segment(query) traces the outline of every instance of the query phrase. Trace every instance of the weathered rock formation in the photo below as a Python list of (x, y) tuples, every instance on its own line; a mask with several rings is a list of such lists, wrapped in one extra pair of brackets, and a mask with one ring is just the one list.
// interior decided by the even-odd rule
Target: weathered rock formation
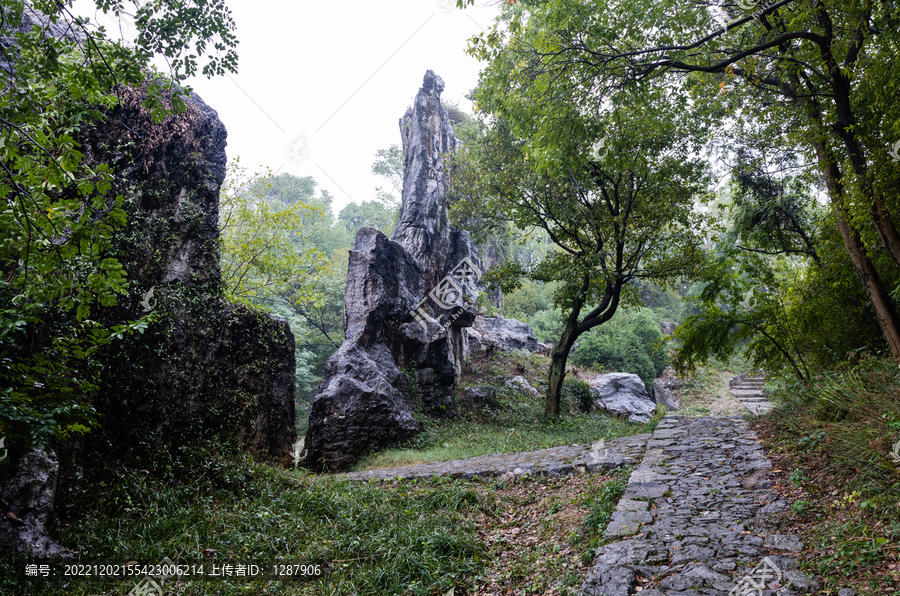
[(668, 412), (677, 412), (680, 408), (680, 401), (676, 395), (670, 391), (664, 384), (657, 380), (654, 386), (649, 391), (652, 400), (657, 404), (665, 407)]
[(547, 346), (537, 340), (528, 324), (512, 319), (505, 319), (501, 316), (493, 317), (487, 317), (477, 316), (471, 327), (465, 329), (466, 340), (469, 347), (469, 352), (473, 353), (483, 349), (491, 348), (503, 351), (524, 350), (530, 352), (538, 352), (547, 350)]
[(419, 407), (432, 414), (451, 413), (454, 405), (449, 392), (464, 360), (467, 345), (461, 329), (474, 321), (475, 311), (464, 303), (464, 297), (476, 298), (477, 258), (466, 233), (451, 229), (443, 197), (449, 182), (442, 158), (458, 145), (439, 97), (445, 84), (429, 70), (413, 105), (399, 121), (405, 153), (403, 199), (399, 221), (391, 240), (371, 227), (359, 230), (350, 258), (345, 299), (345, 341), (327, 363), (321, 388), (313, 403), (306, 442), (311, 466), (336, 471), (346, 469), (363, 453), (401, 441), (419, 430), (419, 425), (410, 410)]
[[(109, 196), (123, 195), (128, 224), (116, 232), (109, 255), (117, 258), (127, 272), (131, 293), (96, 315), (104, 325), (111, 326), (141, 318), (149, 306), (155, 318), (144, 333), (116, 340), (101, 352), (101, 373), (91, 402), (101, 425), (79, 440), (58, 444), (60, 498), (65, 498), (73, 469), (80, 469), (85, 483), (103, 478), (108, 469), (124, 465), (185, 476), (195, 470), (196, 445), (214, 442), (219, 450), (242, 448), (266, 459), (292, 463), (291, 446), (296, 440), (294, 401), (294, 339), (286, 322), (226, 301), (220, 279), (218, 237), (218, 195), (225, 173), (226, 130), (214, 110), (193, 94), (185, 112), (155, 124), (142, 105), (145, 88), (119, 89), (120, 103), (108, 111), (103, 122), (76, 135), (88, 166), (108, 163), (116, 177)], [(51, 544), (35, 537), (50, 516), (57, 473), (48, 453), (9, 450), (15, 461), (0, 474), (11, 512), (33, 530), (23, 535), (12, 517), (0, 518), (0, 542), (39, 554), (50, 552), (52, 545), (35, 550), (33, 544)], [(27, 358), (31, 350), (44, 350), (50, 340), (46, 328), (61, 328), (70, 323), (64, 314), (42, 326), (30, 326), (17, 341), (16, 357)], [(25, 489), (41, 496), (31, 501), (18, 497)]]
[(0, 482), (0, 516), (4, 525), (0, 533), (0, 545), (5, 551), (28, 550), (39, 556), (49, 557), (56, 556), (68, 558), (74, 555), (48, 536), (48, 526), (53, 516), (53, 507), (58, 477), (58, 462), (55, 454), (39, 450), (31, 450), (18, 459), (13, 475), (4, 482)]
[(218, 193), (225, 174), (226, 131), (216, 112), (193, 93), (186, 112), (155, 125), (141, 105), (144, 89), (124, 89), (122, 103), (111, 111), (105, 125), (91, 131), (81, 142), (95, 161), (111, 163), (127, 181), (118, 191), (126, 197), (127, 226), (116, 235), (114, 254), (128, 271), (134, 294), (106, 313), (108, 324), (135, 318), (143, 314), (143, 294), (153, 288), (158, 320), (144, 333), (115, 342), (106, 355), (105, 375), (101, 381), (102, 392), (94, 404), (107, 420), (116, 420), (86, 438), (88, 448), (109, 444), (117, 446), (116, 456), (149, 467), (154, 457), (164, 461), (181, 446), (206, 439), (236, 441), (259, 456), (291, 463), (290, 448), (296, 438), (294, 400), (294, 339), (287, 322), (225, 301), (220, 279), (218, 237)]
[[(429, 70), (412, 106), (399, 120), (405, 154), (403, 196), (399, 220), (391, 239), (371, 228), (360, 229), (350, 258), (345, 299), (345, 342), (327, 363), (324, 377), (312, 407), (305, 445), (309, 449), (308, 462), (314, 469), (345, 470), (363, 454), (405, 440), (420, 428), (411, 411), (420, 408), (430, 415), (452, 414), (456, 408), (450, 391), (470, 349), (468, 329), (476, 319), (475, 301), (482, 267), (467, 233), (450, 228), (444, 196), (450, 183), (444, 157), (455, 150), (458, 143), (439, 98), (445, 84)], [(538, 343), (526, 325), (513, 321), (484, 319), (485, 332), (472, 335), (476, 338), (488, 336), (483, 344), (528, 349)], [(473, 400), (488, 398), (474, 395)]]
[(656, 407), (645, 385), (638, 375), (627, 373), (613, 373), (602, 375), (589, 383), (595, 406), (617, 416), (622, 416), (630, 422), (644, 423), (649, 421)]
[[(423, 270), (420, 264), (400, 245), (372, 227), (359, 230), (350, 258), (345, 297), (345, 340), (337, 352), (326, 363), (324, 378), (313, 404), (305, 445), (309, 450), (309, 460), (321, 469), (345, 470), (364, 452), (403, 440), (419, 430), (421, 424), (413, 418), (410, 407), (413, 403), (412, 380), (399, 367), (393, 350), (426, 346), (423, 331), (417, 323), (404, 323), (422, 291)], [(437, 375), (452, 379), (453, 368), (445, 366)], [(422, 337), (408, 344), (404, 341), (409, 334)]]

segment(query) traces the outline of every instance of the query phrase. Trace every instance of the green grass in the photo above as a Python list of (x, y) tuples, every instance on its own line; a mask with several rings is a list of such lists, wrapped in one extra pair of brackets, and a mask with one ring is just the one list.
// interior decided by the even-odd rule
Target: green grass
[[(647, 424), (631, 424), (611, 417), (601, 412), (581, 413), (572, 395), (566, 394), (563, 401), (564, 415), (558, 420), (542, 420), (544, 408), (545, 375), (549, 365), (548, 357), (532, 354), (497, 354), (476, 360), (466, 367), (460, 381), (459, 400), (467, 387), (489, 385), (496, 390), (496, 402), (473, 412), (462, 412), (456, 419), (442, 420), (419, 416), (424, 427), (422, 432), (404, 445), (362, 457), (353, 470), (393, 467), (429, 462), (447, 461), (497, 453), (535, 450), (564, 445), (590, 443), (603, 438), (608, 439), (648, 432), (654, 428), (658, 417)], [(539, 391), (537, 396), (505, 388), (505, 380), (521, 374)]]
[(625, 490), (633, 468), (625, 468), (618, 473), (615, 478), (605, 483), (597, 493), (589, 497), (584, 504), (592, 510), (583, 523), (584, 529), (590, 536), (590, 549), (584, 552), (583, 559), (584, 564), (589, 564), (593, 557), (594, 550), (605, 541), (605, 529), (619, 501)]
[[(211, 456), (196, 459), (193, 468), (165, 481), (135, 471), (110, 471), (106, 480), (68, 489), (56, 534), (62, 543), (79, 552), (82, 559), (105, 565), (133, 561), (151, 565), (167, 558), (179, 563), (254, 564), (317, 562), (332, 569), (329, 582), (201, 581), (170, 583), (165, 595), (293, 595), (383, 594), (444, 595), (450, 590), (467, 592), (501, 578), (517, 590), (557, 588), (557, 593), (573, 595), (584, 578), (574, 569), (556, 565), (548, 569), (548, 557), (558, 562), (590, 558), (628, 478), (628, 470), (618, 472), (613, 479), (578, 498), (589, 511), (579, 531), (563, 538), (573, 553), (542, 552), (540, 545), (521, 544), (515, 551), (515, 571), (506, 558), (512, 551), (502, 541), (489, 548), (484, 537), (502, 527), (528, 527), (516, 513), (529, 504), (541, 502), (546, 509), (530, 518), (549, 532), (556, 521), (550, 516), (566, 505), (565, 499), (538, 499), (539, 486), (562, 488), (565, 479), (520, 479), (506, 483), (469, 481), (440, 478), (424, 481), (354, 482), (328, 477), (316, 479), (254, 462), (248, 456)], [(0, 552), (0, 595), (123, 596), (144, 578), (136, 576), (125, 581), (81, 581), (74, 583), (22, 577), (25, 561)], [(517, 503), (511, 505), (500, 492), (516, 485)]]
[[(57, 501), (65, 504), (52, 531), (59, 541), (80, 554), (81, 560), (102, 564), (155, 564), (167, 558), (179, 563), (223, 564), (328, 563), (332, 571), (329, 582), (183, 581), (169, 587), (166, 595), (311, 594), (392, 594), (431, 595), (472, 590), (509, 571), (486, 544), (475, 520), (488, 518), (499, 509), (498, 484), (446, 479), (362, 483), (277, 469), (238, 454), (224, 455), (222, 445), (208, 445), (152, 471), (106, 468), (93, 471), (90, 481), (77, 475), (65, 482)], [(541, 421), (543, 398), (505, 389), (502, 381), (520, 373), (540, 390), (547, 358), (511, 354), (487, 358), (469, 368), (462, 387), (489, 383), (497, 388), (497, 402), (447, 421), (424, 418), (425, 430), (409, 445), (367, 458), (366, 466), (453, 459), (499, 452), (529, 450), (647, 432), (658, 420), (645, 425), (628, 424), (599, 413), (580, 414), (570, 395), (564, 405), (565, 415), (558, 421)], [(0, 552), (0, 594), (122, 596), (143, 579), (64, 582), (24, 577), (24, 561)], [(628, 476), (623, 472), (585, 502), (590, 512), (581, 531), (571, 537), (576, 559), (596, 546)], [(522, 557), (513, 581), (518, 589), (528, 589), (536, 577), (546, 573), (546, 561), (536, 554)], [(580, 583), (579, 574), (559, 568), (560, 593), (573, 593)], [(548, 577), (542, 587), (558, 581)]]
[(857, 365), (846, 365), (839, 370), (822, 373), (814, 381), (803, 383), (783, 379), (773, 384), (777, 406), (776, 415), (760, 423), (767, 436), (767, 447), (785, 458), (778, 466), (791, 471), (788, 480), (799, 488), (793, 508), (794, 521), (802, 530), (808, 549), (815, 551), (815, 557), (804, 557), (801, 567), (823, 578), (823, 593), (835, 593), (839, 588), (852, 586), (860, 593), (884, 594), (892, 584), (894, 589), (900, 588), (900, 555), (896, 546), (900, 533), (900, 467), (891, 458), (892, 447), (900, 438), (900, 377), (894, 362), (869, 359)]
[[(150, 478), (137, 471), (128, 471), (111, 481), (95, 483), (69, 495), (73, 499), (58, 530), (61, 541), (84, 558), (98, 563), (124, 563), (131, 559), (148, 565), (164, 558), (224, 563), (329, 562), (334, 566), (330, 584), (306, 583), (195, 582), (178, 587), (174, 594), (433, 594), (472, 585), (485, 556), (485, 549), (468, 518), (475, 512), (495, 506), (491, 499), (472, 491), (472, 483), (438, 479), (428, 482), (401, 481), (388, 485), (342, 481), (331, 478), (312, 480), (241, 458), (197, 461), (192, 477), (178, 484)], [(14, 562), (8, 553), (0, 554), (0, 594), (86, 594), (105, 596), (126, 594), (140, 577), (119, 583), (79, 582), (68, 587), (40, 578), (30, 581), (15, 573), (24, 569), (23, 561)]]
[(425, 431), (405, 446), (386, 450), (365, 457), (356, 464), (353, 470), (360, 470), (408, 465), (427, 462), (448, 461), (490, 454), (543, 449), (562, 445), (591, 443), (602, 438), (608, 439), (648, 432), (659, 421), (655, 419), (646, 425), (621, 422), (600, 413), (593, 413), (584, 415), (571, 415), (559, 421), (546, 423), (522, 418), (512, 421), (499, 419), (495, 421), (426, 421)]

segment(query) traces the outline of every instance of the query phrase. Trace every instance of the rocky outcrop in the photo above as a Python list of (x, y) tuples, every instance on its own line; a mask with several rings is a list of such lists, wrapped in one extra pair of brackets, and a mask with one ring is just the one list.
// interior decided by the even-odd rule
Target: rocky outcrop
[(630, 422), (644, 423), (649, 421), (656, 407), (645, 385), (638, 375), (627, 373), (612, 373), (600, 376), (589, 383), (595, 407), (602, 409), (613, 415), (624, 417)]
[[(316, 469), (345, 470), (363, 453), (404, 440), (419, 430), (421, 424), (412, 417), (410, 406), (414, 399), (412, 381), (397, 364), (410, 361), (415, 372), (418, 359), (428, 360), (426, 333), (417, 323), (403, 322), (417, 303), (423, 284), (422, 265), (403, 247), (372, 227), (359, 230), (350, 258), (345, 297), (345, 341), (326, 364), (324, 377), (312, 407), (305, 444), (309, 451), (308, 459)], [(453, 368), (445, 364), (436, 371), (434, 366), (423, 366), (420, 376), (430, 375), (430, 383), (440, 380), (452, 382)], [(437, 324), (432, 324), (426, 331), (437, 332)]]
[[(404, 178), (402, 202), (398, 222), (391, 239), (402, 245), (423, 267), (423, 305), (442, 318), (446, 328), (450, 359), (458, 375), (468, 350), (463, 329), (471, 325), (477, 312), (471, 307), (478, 295), (477, 279), (481, 272), (478, 257), (467, 232), (453, 229), (450, 225), (444, 196), (449, 189), (450, 173), (444, 165), (444, 157), (456, 151), (458, 143), (439, 98), (445, 86), (443, 80), (432, 71), (427, 71), (413, 104), (399, 121), (404, 153)], [(470, 274), (457, 274), (461, 265)], [(452, 317), (453, 325), (445, 325)]]
[(662, 383), (661, 384), (658, 379), (654, 386), (649, 391), (651, 399), (657, 404), (665, 407), (668, 412), (677, 412), (680, 408), (680, 401), (676, 395), (672, 392)]
[(517, 392), (527, 394), (533, 397), (537, 397), (540, 395), (537, 389), (535, 389), (522, 375), (517, 375), (506, 381), (505, 386)]
[(661, 333), (665, 336), (669, 336), (674, 333), (678, 326), (678, 322), (662, 322), (659, 324)]
[(59, 467), (54, 453), (41, 450), (31, 450), (18, 459), (16, 469), (11, 478), (0, 484), (0, 515), (3, 519), (4, 527), (0, 534), (0, 546), (5, 550), (17, 551), (34, 557), (43, 558), (59, 556), (65, 558), (72, 557), (74, 553), (63, 547), (48, 536), (48, 524), (52, 521), (54, 501), (57, 485)]
[[(185, 112), (155, 124), (142, 105), (145, 88), (122, 89), (122, 102), (108, 113), (106, 124), (90, 131), (81, 141), (92, 161), (112, 164), (125, 183), (115, 190), (125, 196), (126, 227), (115, 234), (113, 254), (128, 272), (134, 294), (106, 312), (106, 324), (139, 318), (151, 307), (155, 320), (142, 335), (128, 336), (112, 345), (106, 354), (100, 394), (93, 403), (104, 419), (120, 421), (87, 436), (87, 450), (115, 445), (114, 457), (147, 468), (154, 461), (168, 461), (180, 447), (205, 439), (237, 438), (240, 445), (260, 456), (289, 464), (291, 446), (296, 440), (294, 400), (294, 339), (286, 321), (226, 301), (220, 281), (218, 210), (219, 190), (225, 175), (226, 131), (216, 112), (193, 93)], [(153, 300), (144, 297), (153, 290)]]
[[(106, 112), (104, 122), (79, 132), (76, 137), (88, 165), (108, 164), (115, 174), (110, 196), (123, 195), (127, 224), (113, 234), (112, 247), (105, 256), (116, 257), (127, 273), (131, 292), (95, 315), (107, 328), (150, 315), (145, 332), (117, 339), (97, 354), (99, 375), (91, 402), (100, 424), (81, 439), (58, 443), (60, 495), (65, 495), (75, 469), (81, 470), (84, 482), (102, 481), (114, 467), (138, 467), (153, 473), (191, 474), (195, 468), (196, 446), (214, 443), (224, 450), (242, 448), (268, 460), (291, 463), (290, 449), (296, 438), (294, 400), (295, 373), (294, 340), (286, 321), (226, 301), (220, 279), (218, 237), (218, 195), (225, 173), (226, 130), (214, 110), (192, 94), (185, 112), (156, 124), (142, 105), (145, 88), (120, 88), (120, 103)], [(72, 322), (60, 314), (42, 327), (26, 330), (17, 357), (28, 357), (28, 350), (45, 350), (52, 335), (44, 329), (63, 329)], [(39, 485), (26, 479), (44, 471), (44, 461), (19, 453), (19, 474), (6, 481)], [(43, 497), (30, 510), (35, 534), (52, 513), (52, 491), (41, 489)], [(0, 519), (0, 534), (8, 542), (23, 539), (13, 518)]]
[[(296, 437), (294, 402), (294, 340), (286, 321), (227, 302), (221, 285), (219, 263), (218, 199), (225, 172), (226, 131), (217, 114), (194, 93), (187, 98), (185, 111), (156, 123), (142, 104), (147, 92), (145, 85), (112, 89), (119, 102), (102, 110), (104, 117), (71, 133), (87, 167), (108, 166), (111, 174), (106, 203), (93, 201), (90, 209), (102, 220), (114, 207), (113, 197), (121, 196), (127, 223), (113, 233), (111, 247), (100, 256), (116, 258), (127, 274), (130, 294), (117, 297), (117, 305), (96, 308), (91, 317), (107, 328), (146, 317), (143, 334), (124, 335), (91, 356), (97, 389), (84, 392), (100, 423), (82, 438), (52, 445), (57, 452), (33, 451), (20, 444), (0, 472), (5, 517), (0, 518), (0, 543), (51, 552), (57, 548), (44, 532), (51, 517), (57, 478), (62, 496), (76, 467), (85, 483), (107, 478), (115, 468), (128, 467), (180, 475), (195, 474), (198, 445), (213, 443), (220, 452), (242, 447), (260, 457), (288, 464)], [(30, 325), (19, 334), (9, 355), (13, 362), (47, 354), (54, 336), (65, 337), (73, 328), (74, 313), (49, 311), (39, 325)], [(20, 31), (39, 23), (47, 34), (80, 41), (76, 28), (62, 20), (56, 23), (25, 5)], [(17, 54), (10, 12), (5, 10), (0, 35), (0, 70), (13, 71)], [(68, 188), (60, 194), (76, 201), (80, 193)]]
[[(418, 408), (431, 415), (452, 415), (457, 409), (451, 389), (469, 352), (481, 346), (527, 349), (537, 343), (527, 326), (513, 321), (486, 323), (487, 339), (470, 347), (469, 337), (483, 337), (465, 332), (477, 320), (474, 304), (478, 294), (481, 265), (467, 233), (450, 227), (444, 197), (451, 180), (443, 159), (459, 145), (439, 99), (445, 83), (429, 70), (411, 108), (399, 120), (405, 156), (403, 198), (398, 223), (391, 239), (371, 228), (360, 229), (350, 258), (345, 299), (345, 342), (327, 363), (324, 377), (312, 406), (305, 445), (309, 448), (308, 464), (315, 470), (345, 471), (361, 454), (404, 440), (420, 428), (410, 412)], [(484, 401), (487, 397), (472, 395), (471, 401)]]
[(467, 234), (450, 228), (444, 196), (450, 179), (444, 165), (444, 156), (455, 150), (458, 143), (439, 100), (444, 81), (429, 70), (411, 108), (401, 117), (400, 126), (405, 155), (403, 197), (399, 221), (391, 239), (371, 228), (360, 229), (350, 258), (345, 299), (345, 342), (326, 364), (325, 375), (313, 404), (306, 444), (309, 448), (309, 464), (316, 469), (345, 470), (362, 454), (405, 439), (420, 428), (410, 410), (420, 406), (430, 414), (451, 414), (455, 408), (450, 390), (464, 360), (468, 345), (461, 329), (472, 324), (476, 313), (470, 305), (477, 296), (478, 261)]
[(528, 324), (512, 319), (505, 319), (501, 316), (493, 317), (485, 317), (477, 316), (471, 327), (465, 330), (466, 338), (471, 352), (476, 352), (482, 349), (492, 348), (504, 351), (522, 350), (530, 352), (541, 352), (547, 350), (547, 346), (537, 340)]

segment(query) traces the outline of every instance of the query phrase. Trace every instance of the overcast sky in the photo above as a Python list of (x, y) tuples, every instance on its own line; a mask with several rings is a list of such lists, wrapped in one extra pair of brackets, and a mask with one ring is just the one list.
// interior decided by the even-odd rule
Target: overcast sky
[[(239, 156), (242, 165), (252, 170), (267, 167), (301, 176), (311, 176), (335, 197), (335, 212), (351, 201), (360, 202), (373, 198), (375, 186), (390, 186), (370, 171), (376, 150), (401, 143), (398, 122), (420, 87), (426, 70), (432, 70), (446, 81), (443, 98), (458, 102), (467, 112), (472, 110), (465, 96), (476, 84), (481, 64), (464, 53), (467, 38), (490, 26), (499, 7), (455, 8), (455, 0), (390, 0), (386, 2), (313, 2), (306, 0), (228, 0), (237, 28), (239, 73), (211, 79), (197, 78), (188, 82), (207, 103), (217, 110), (228, 131), (228, 160)], [(103, 16), (82, 8), (82, 13), (103, 22)], [(82, 0), (79, 6), (93, 7), (91, 0)]]

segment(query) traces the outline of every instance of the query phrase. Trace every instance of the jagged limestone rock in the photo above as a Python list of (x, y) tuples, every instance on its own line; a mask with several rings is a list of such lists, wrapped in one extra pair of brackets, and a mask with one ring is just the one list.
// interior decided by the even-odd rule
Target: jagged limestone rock
[(327, 363), (324, 377), (312, 406), (307, 442), (310, 465), (315, 469), (345, 470), (361, 455), (408, 438), (420, 428), (410, 410), (420, 407), (430, 415), (451, 415), (457, 408), (450, 391), (471, 348), (466, 331), (476, 320), (475, 301), (478, 295), (481, 265), (467, 233), (451, 228), (444, 199), (450, 176), (443, 159), (459, 145), (439, 98), (445, 83), (429, 70), (411, 107), (399, 121), (405, 155), (403, 197), (398, 224), (390, 240), (375, 229), (363, 228), (358, 233), (348, 268), (345, 302), (345, 342)]
[[(419, 430), (421, 424), (413, 418), (407, 400), (411, 398), (411, 380), (400, 369), (392, 349), (405, 350), (414, 363), (425, 345), (425, 332), (415, 323), (403, 323), (415, 305), (422, 286), (422, 267), (403, 247), (373, 228), (363, 228), (358, 233), (350, 256), (345, 297), (345, 341), (326, 363), (325, 374), (311, 411), (306, 442), (309, 451), (308, 460), (316, 469), (345, 470), (362, 454), (407, 438)], [(430, 333), (437, 331), (437, 325), (431, 324)]]
[(106, 420), (118, 421), (86, 436), (87, 450), (107, 444), (118, 446), (115, 456), (145, 468), (157, 459), (164, 460), (176, 448), (201, 438), (237, 437), (243, 447), (289, 466), (292, 461), (291, 448), (296, 439), (294, 400), (295, 373), (294, 340), (286, 321), (226, 301), (220, 281), (218, 210), (219, 190), (225, 177), (227, 133), (215, 110), (192, 93), (185, 112), (155, 124), (142, 106), (145, 88), (131, 88), (121, 91), (122, 102), (110, 111), (105, 124), (89, 131), (81, 141), (93, 161), (110, 163), (124, 180), (115, 191), (124, 194), (127, 225), (114, 236), (114, 254), (127, 270), (134, 293), (106, 312), (104, 323), (113, 324), (143, 315), (142, 295), (153, 289), (158, 320), (143, 335), (127, 336), (110, 346), (100, 392), (93, 404)]
[(477, 316), (470, 328), (465, 330), (472, 352), (489, 347), (503, 351), (523, 350), (529, 352), (542, 352), (548, 349), (546, 345), (538, 341), (528, 324), (512, 319), (506, 319), (501, 316), (493, 317), (485, 317)]
[[(424, 283), (422, 299), (426, 299), (432, 313), (440, 317), (447, 330), (451, 361), (458, 375), (468, 350), (463, 329), (471, 325), (477, 312), (471, 307), (478, 295), (477, 275), (452, 277), (451, 273), (463, 262), (471, 263), (479, 274), (481, 266), (468, 232), (455, 230), (450, 226), (444, 196), (449, 188), (450, 174), (444, 164), (444, 157), (456, 151), (458, 143), (440, 99), (444, 86), (443, 79), (428, 70), (413, 104), (399, 121), (404, 151), (404, 178), (402, 203), (398, 223), (391, 238), (405, 247), (424, 268)], [(455, 281), (462, 296), (442, 292)], [(449, 296), (454, 304), (454, 308), (447, 308), (449, 300), (443, 301), (441, 296)], [(443, 282), (449, 275), (453, 282)]]
[[(119, 297), (117, 305), (99, 309), (95, 317), (107, 327), (138, 319), (151, 309), (158, 317), (142, 335), (124, 336), (97, 353), (102, 373), (96, 381), (100, 389), (90, 398), (101, 425), (81, 439), (54, 444), (58, 458), (60, 487), (65, 487), (73, 470), (80, 467), (88, 483), (107, 465), (128, 466), (151, 470), (169, 468), (181, 456), (180, 466), (191, 469), (185, 455), (200, 440), (236, 443), (261, 457), (290, 465), (292, 444), (296, 441), (294, 399), (295, 373), (294, 340), (286, 321), (227, 302), (220, 282), (218, 230), (218, 197), (225, 174), (227, 133), (216, 112), (192, 92), (185, 112), (155, 123), (141, 104), (147, 92), (145, 86), (118, 89), (119, 104), (105, 110), (104, 120), (72, 132), (87, 165), (109, 164), (114, 181), (107, 197), (123, 196), (128, 225), (115, 232), (108, 255), (117, 258), (128, 275), (130, 294)], [(14, 476), (4, 475), (4, 486), (31, 486), (41, 494), (40, 511), (34, 507), (33, 519), (50, 519), (54, 491), (48, 489), (53, 453), (19, 455)], [(25, 358), (47, 347), (53, 336), (46, 330), (67, 325), (64, 313), (25, 330), (16, 340), (14, 358)], [(17, 52), (13, 35), (17, 27), (7, 20), (0, 29), (0, 46), (4, 47), (0, 70), (13, 71)], [(26, 6), (21, 28), (42, 22), (50, 35), (78, 37), (72, 30), (48, 23), (46, 17)], [(0, 542), (17, 545), (20, 540), (7, 518), (0, 521)], [(37, 522), (30, 544), (53, 543), (49, 537), (37, 535), (45, 526)]]

